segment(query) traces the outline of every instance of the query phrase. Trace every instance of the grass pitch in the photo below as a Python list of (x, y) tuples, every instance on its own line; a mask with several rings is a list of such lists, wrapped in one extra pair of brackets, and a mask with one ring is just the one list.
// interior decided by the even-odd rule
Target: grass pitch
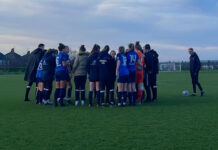
[(34, 88), (32, 88), (32, 92), (30, 97), (33, 101), (29, 102), (23, 102), (26, 83), (23, 80), (23, 75), (0, 75), (0, 150), (66, 150), (70, 149), (74, 150), (81, 149), (94, 150), (126, 149), (139, 150), (137, 149), (160, 150), (177, 150), (194, 149), (199, 150), (214, 149), (218, 149), (218, 72), (201, 72), (200, 76), (200, 80), (206, 92), (205, 97), (186, 97), (182, 96), (182, 91), (187, 90), (192, 91), (190, 77), (188, 72), (174, 73), (161, 73), (158, 78), (158, 87), (159, 95), (157, 103), (145, 104), (141, 106), (120, 108), (94, 108), (68, 106), (64, 108), (50, 106), (36, 105), (34, 101)]

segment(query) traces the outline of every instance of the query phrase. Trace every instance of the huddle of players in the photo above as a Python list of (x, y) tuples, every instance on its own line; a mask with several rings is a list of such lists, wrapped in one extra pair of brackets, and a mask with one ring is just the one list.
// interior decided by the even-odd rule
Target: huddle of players
[[(146, 102), (151, 102), (157, 100), (157, 94), (156, 77), (158, 73), (158, 65), (159, 67), (158, 55), (155, 51), (151, 49), (149, 44), (146, 44), (143, 49), (138, 41), (134, 44), (130, 43), (127, 50), (123, 46), (119, 47), (117, 57), (115, 51), (111, 50), (107, 44), (102, 50), (98, 44), (94, 45), (91, 53), (86, 52), (86, 49), (84, 45), (80, 46), (79, 52), (72, 63), (69, 59), (69, 47), (59, 43), (58, 51), (53, 49), (44, 52), (37, 68), (36, 77), (37, 89), (36, 96), (37, 104), (42, 103), (47, 104), (51, 103), (50, 99), (52, 88), (53, 77), (55, 76), (56, 80), (56, 86), (54, 98), (54, 105), (57, 106), (64, 106), (64, 99), (70, 104), (72, 104), (71, 98), (72, 88), (71, 82), (72, 74), (74, 75), (75, 91), (75, 106), (79, 106), (79, 101), (83, 106), (85, 103), (85, 87), (88, 73), (89, 85), (89, 107), (93, 106), (93, 98), (96, 99), (97, 106), (104, 106), (108, 104), (112, 106), (115, 105), (114, 94), (114, 87), (117, 78), (117, 97), (118, 99), (117, 106), (124, 106), (128, 105), (133, 106), (137, 104), (142, 104), (143, 95), (145, 87), (146, 93)], [(153, 98), (151, 98), (151, 90), (153, 94)], [(105, 91), (106, 93), (106, 103), (105, 100)]]

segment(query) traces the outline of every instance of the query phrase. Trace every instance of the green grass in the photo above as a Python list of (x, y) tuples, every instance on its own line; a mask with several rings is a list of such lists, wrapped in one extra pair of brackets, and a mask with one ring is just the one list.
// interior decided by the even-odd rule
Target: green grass
[[(69, 106), (64, 108), (49, 106), (37, 105), (32, 101), (26, 104), (23, 100), (25, 88), (25, 83), (23, 80), (23, 75), (0, 75), (0, 149), (3, 150), (48, 150), (66, 150), (71, 149), (75, 150), (80, 149), (94, 150), (101, 149), (125, 149), (172, 150), (183, 150), (190, 149), (203, 150), (207, 149), (214, 150), (218, 149), (218, 101), (217, 97), (218, 87), (218, 72), (201, 72), (200, 79), (206, 92), (205, 97), (185, 97), (180, 93), (187, 88), (191, 92), (191, 84), (188, 71), (180, 73), (161, 73), (159, 76), (159, 102), (152, 104), (146, 104), (142, 106), (121, 108), (99, 108), (77, 107)], [(32, 88), (31, 100), (34, 96)]]

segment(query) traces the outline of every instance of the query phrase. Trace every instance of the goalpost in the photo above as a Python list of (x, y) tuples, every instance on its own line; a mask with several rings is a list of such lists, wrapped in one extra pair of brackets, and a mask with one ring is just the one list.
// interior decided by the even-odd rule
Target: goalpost
[(163, 72), (181, 72), (182, 71), (182, 67), (180, 62), (163, 62), (165, 63), (160, 63), (159, 68), (160, 66), (160, 71)]

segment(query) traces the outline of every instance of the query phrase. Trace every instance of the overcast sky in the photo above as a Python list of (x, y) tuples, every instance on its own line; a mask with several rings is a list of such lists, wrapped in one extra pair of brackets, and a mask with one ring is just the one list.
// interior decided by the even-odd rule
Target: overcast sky
[(126, 46), (130, 42), (141, 41), (141, 44), (150, 43), (152, 47), (160, 54), (161, 61), (172, 60), (188, 60), (187, 47), (194, 47), (199, 55), (201, 59), (218, 59), (218, 2), (215, 0), (79, 0), (0, 0), (0, 52), (5, 53), (9, 52), (12, 47), (15, 47), (15, 51), (21, 54), (25, 54), (28, 50), (32, 50), (37, 47), (38, 43), (44, 43), (47, 48), (56, 48), (58, 43), (62, 42), (73, 49), (77, 49), (81, 44), (85, 44), (90, 51), (94, 43), (99, 43), (102, 47), (106, 44), (110, 45), (112, 49), (116, 50), (118, 46), (122, 45)]

